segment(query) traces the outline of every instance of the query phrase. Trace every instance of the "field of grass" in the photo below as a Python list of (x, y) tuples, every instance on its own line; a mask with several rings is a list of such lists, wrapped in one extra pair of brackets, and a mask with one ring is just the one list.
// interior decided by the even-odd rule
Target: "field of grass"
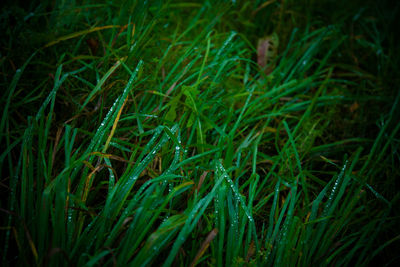
[(1, 266), (368, 266), (394, 266), (400, 263), (399, 245), (400, 239), (400, 90), (400, 46), (397, 23), (400, 5), (382, 1), (259, 0), (206, 1), (76, 1), (58, 0), (54, 1), (30, 1), (27, 7), (16, 1), (7, 1), (0, 13), (1, 120), (0, 127), (0, 236)]

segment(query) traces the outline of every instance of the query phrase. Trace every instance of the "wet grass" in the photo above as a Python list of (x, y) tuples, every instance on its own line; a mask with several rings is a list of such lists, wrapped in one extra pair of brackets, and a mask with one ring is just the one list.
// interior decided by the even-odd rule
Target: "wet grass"
[[(400, 5), (391, 6), (385, 2), (304, 1), (206, 1), (201, 2), (157, 1), (82, 1), (32, 1), (27, 8), (11, 2), (1, 12), (1, 104), (3, 108), (0, 127), (1, 215), (0, 242), (3, 266), (93, 266), (97, 265), (118, 266), (289, 266), (394, 265), (400, 261), (396, 248), (400, 239), (399, 222), (399, 98), (399, 41), (394, 31)], [(267, 49), (260, 54), (260, 44)]]

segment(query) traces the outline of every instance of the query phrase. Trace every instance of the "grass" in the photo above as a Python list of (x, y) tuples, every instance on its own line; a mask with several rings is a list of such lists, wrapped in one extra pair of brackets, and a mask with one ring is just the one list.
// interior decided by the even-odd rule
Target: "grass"
[[(11, 2), (1, 12), (1, 104), (3, 108), (0, 127), (1, 214), (0, 243), (3, 266), (146, 266), (362, 266), (376, 264), (386, 267), (400, 262), (396, 248), (399, 244), (399, 120), (399, 41), (395, 33), (395, 21), (400, 6), (387, 3), (330, 1), (237, 1), (31, 1), (27, 8)], [(267, 35), (270, 49), (261, 57), (257, 46)], [(266, 61), (263, 69), (258, 63)]]

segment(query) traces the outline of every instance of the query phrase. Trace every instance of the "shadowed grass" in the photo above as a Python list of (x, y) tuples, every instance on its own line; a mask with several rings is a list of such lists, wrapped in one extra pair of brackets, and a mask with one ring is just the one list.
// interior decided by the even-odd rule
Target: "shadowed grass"
[[(42, 1), (23, 8), (11, 3), (1, 14), (1, 64), (3, 112), (1, 118), (1, 241), (3, 265), (93, 266), (97, 265), (130, 266), (305, 266), (392, 264), (399, 261), (396, 251), (400, 234), (395, 226), (399, 223), (398, 206), (399, 122), (398, 65), (398, 41), (391, 31), (399, 6), (388, 8), (385, 3), (373, 7), (355, 2), (340, 8), (314, 1), (220, 1), (186, 2), (176, 1), (50, 2)], [(279, 46), (268, 52), (268, 65), (263, 69), (258, 64), (258, 39), (279, 37)]]

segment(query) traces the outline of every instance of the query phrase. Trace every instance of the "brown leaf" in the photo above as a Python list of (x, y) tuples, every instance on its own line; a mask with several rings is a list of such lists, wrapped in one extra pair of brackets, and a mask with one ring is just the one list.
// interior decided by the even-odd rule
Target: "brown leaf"
[(267, 62), (267, 51), (270, 49), (271, 45), (271, 41), (269, 37), (265, 38), (258, 41), (257, 54), (257, 62), (260, 67), (263, 68), (266, 66)]
[(93, 38), (90, 38), (86, 40), (87, 45), (88, 45), (90, 50), (92, 54), (92, 55), (96, 55), (96, 53), (98, 49), (99, 45), (99, 41), (98, 40)]
[(276, 57), (279, 43), (279, 41), (278, 37), (276, 33), (274, 33), (271, 35), (258, 40), (257, 51), (257, 63), (261, 69), (264, 69), (264, 73), (267, 74), (271, 73), (274, 67), (270, 65), (266, 70), (265, 67), (272, 63)]
[(359, 107), (359, 106), (358, 102), (354, 102), (350, 107), (350, 112), (352, 112), (352, 113), (358, 109)]

